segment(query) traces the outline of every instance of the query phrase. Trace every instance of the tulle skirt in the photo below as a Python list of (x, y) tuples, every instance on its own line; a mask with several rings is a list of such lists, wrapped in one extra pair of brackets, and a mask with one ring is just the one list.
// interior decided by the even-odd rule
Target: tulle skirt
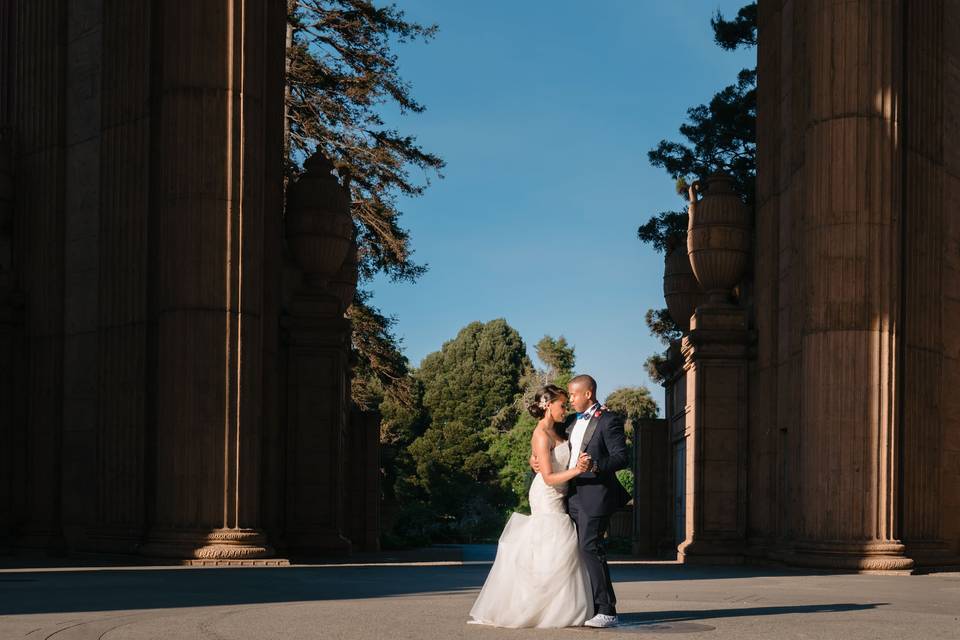
[(582, 564), (574, 524), (566, 513), (543, 513), (531, 516), (513, 512), (501, 535), (494, 564), (471, 611), (471, 623), (513, 628), (556, 628), (582, 625), (593, 613), (592, 593), (588, 575)]

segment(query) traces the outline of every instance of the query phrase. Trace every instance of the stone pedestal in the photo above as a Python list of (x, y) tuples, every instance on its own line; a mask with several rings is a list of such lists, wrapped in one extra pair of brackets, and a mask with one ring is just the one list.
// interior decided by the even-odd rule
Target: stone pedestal
[(380, 519), (380, 463), (379, 454), (381, 417), (378, 412), (364, 411), (354, 408), (351, 413), (348, 437), (348, 447), (345, 457), (346, 465), (345, 510), (348, 527), (348, 535), (353, 549), (368, 552), (379, 551)]
[(632, 467), (634, 478), (633, 503), (633, 525), (632, 554), (650, 557), (658, 555), (663, 547), (671, 547), (669, 508), (669, 467), (670, 451), (668, 421), (664, 419), (640, 419), (633, 423), (634, 457)]
[(690, 333), (682, 341), (688, 400), (685, 474), (685, 522), (686, 538), (678, 549), (678, 559), (685, 563), (742, 563), (746, 528), (747, 377), (748, 347), (752, 342), (745, 311), (731, 305), (701, 305), (692, 317)]
[(351, 552), (344, 509), (344, 455), (346, 451), (349, 404), (349, 374), (350, 324), (343, 316), (343, 309), (337, 297), (330, 293), (307, 288), (297, 293), (289, 306), (286, 327), (289, 338), (288, 351), (287, 396), (286, 524), (283, 543), (286, 553), (300, 555), (342, 555)]

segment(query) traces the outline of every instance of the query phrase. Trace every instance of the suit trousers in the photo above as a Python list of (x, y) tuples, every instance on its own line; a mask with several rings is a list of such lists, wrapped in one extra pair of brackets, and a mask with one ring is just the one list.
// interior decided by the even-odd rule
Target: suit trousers
[(591, 516), (579, 509), (572, 500), (569, 506), (569, 514), (576, 526), (581, 557), (589, 576), (593, 593), (594, 612), (598, 614), (616, 615), (616, 599), (611, 580), (607, 562), (604, 538), (609, 526), (610, 516)]

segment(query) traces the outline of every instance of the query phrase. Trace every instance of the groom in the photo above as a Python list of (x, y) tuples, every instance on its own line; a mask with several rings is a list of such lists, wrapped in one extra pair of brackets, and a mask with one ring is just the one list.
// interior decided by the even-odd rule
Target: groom
[[(630, 496), (617, 479), (615, 473), (629, 465), (625, 438), (623, 417), (610, 411), (597, 401), (597, 383), (590, 375), (578, 375), (568, 383), (569, 401), (577, 413), (569, 416), (564, 426), (571, 451), (571, 468), (576, 465), (580, 453), (587, 452), (592, 462), (592, 468), (571, 481), (568, 496), (568, 511), (576, 526), (582, 558), (589, 575), (593, 593), (595, 616), (584, 623), (591, 627), (611, 627), (617, 625), (616, 602), (605, 554), (604, 539), (612, 515), (629, 501)], [(538, 472), (537, 460), (531, 456), (531, 467)]]

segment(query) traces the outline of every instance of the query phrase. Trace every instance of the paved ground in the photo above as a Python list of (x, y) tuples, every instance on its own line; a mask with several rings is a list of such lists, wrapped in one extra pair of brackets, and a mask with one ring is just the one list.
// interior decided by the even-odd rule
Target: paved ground
[(89, 566), (58, 567), (20, 558), (0, 561), (0, 596), (0, 639), (108, 640), (157, 639), (404, 639), (579, 638), (688, 637), (715, 640), (738, 638), (960, 639), (960, 573), (913, 576), (837, 575), (749, 568), (687, 568), (671, 563), (625, 563), (612, 566), (623, 626), (615, 630), (499, 630), (465, 624), (468, 611), (490, 567), (485, 558), (490, 549), (468, 551), (463, 562), (393, 565), (387, 563), (410, 558), (377, 557), (378, 565), (304, 565), (264, 568), (208, 568)]

